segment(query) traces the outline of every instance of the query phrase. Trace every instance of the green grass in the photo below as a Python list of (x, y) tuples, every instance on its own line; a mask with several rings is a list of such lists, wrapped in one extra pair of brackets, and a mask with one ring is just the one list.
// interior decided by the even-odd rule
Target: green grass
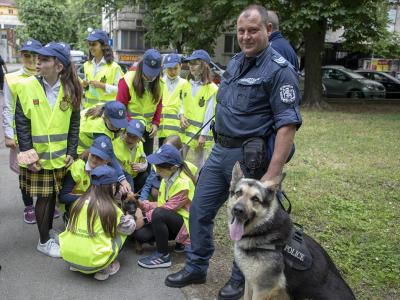
[[(293, 208), (292, 217), (294, 221), (304, 225), (306, 231), (323, 245), (335, 262), (352, 288), (358, 299), (400, 299), (400, 240), (399, 236), (400, 194), (400, 113), (395, 112), (379, 113), (372, 110), (360, 113), (341, 111), (318, 112), (303, 111), (303, 125), (296, 135), (296, 155), (286, 167), (287, 176), (284, 184), (284, 188), (292, 202)], [(223, 207), (216, 221), (215, 237), (217, 242), (230, 248), (231, 244), (227, 237), (226, 211)]]

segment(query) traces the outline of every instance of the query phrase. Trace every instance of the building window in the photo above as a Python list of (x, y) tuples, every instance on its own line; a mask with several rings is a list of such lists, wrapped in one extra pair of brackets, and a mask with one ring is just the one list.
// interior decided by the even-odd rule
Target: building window
[(16, 27), (16, 25), (4, 24), (4, 27), (3, 28), (7, 29), (8, 28), (15, 29)]
[(226, 34), (225, 36), (224, 49), (224, 53), (228, 53), (231, 54), (240, 52), (240, 49), (237, 40), (236, 35), (232, 34)]
[(143, 25), (143, 21), (139, 19), (136, 19), (136, 26), (138, 27), (142, 27)]
[(145, 48), (144, 36), (145, 32), (143, 31), (130, 31), (122, 30), (121, 33), (121, 49), (130, 50), (144, 50)]
[(10, 15), (11, 14), (12, 16), (13, 12), (13, 9), (9, 9), (8, 11)]

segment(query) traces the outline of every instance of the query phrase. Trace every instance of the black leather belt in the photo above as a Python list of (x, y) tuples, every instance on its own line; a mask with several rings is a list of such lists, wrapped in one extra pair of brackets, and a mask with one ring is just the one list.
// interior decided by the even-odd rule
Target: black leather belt
[(238, 148), (242, 147), (242, 144), (249, 138), (234, 138), (217, 134), (216, 138), (216, 142), (218, 143), (222, 146), (228, 148)]

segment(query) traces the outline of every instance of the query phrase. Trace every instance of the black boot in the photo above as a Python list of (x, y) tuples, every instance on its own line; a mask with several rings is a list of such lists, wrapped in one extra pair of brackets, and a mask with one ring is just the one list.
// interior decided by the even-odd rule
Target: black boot
[(218, 300), (236, 300), (241, 298), (244, 294), (244, 282), (237, 281), (232, 279), (229, 279), (229, 280), (222, 289), (220, 289), (218, 296)]
[(193, 273), (186, 271), (184, 267), (181, 271), (168, 275), (166, 279), (165, 280), (165, 285), (170, 287), (179, 288), (192, 284), (201, 284), (206, 282), (206, 275), (199, 273)]

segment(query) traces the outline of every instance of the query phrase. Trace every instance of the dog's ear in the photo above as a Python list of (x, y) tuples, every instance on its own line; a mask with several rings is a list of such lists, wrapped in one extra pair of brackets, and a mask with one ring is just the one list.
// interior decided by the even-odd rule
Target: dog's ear
[(287, 175), (285, 173), (279, 176), (278, 176), (271, 180), (262, 181), (263, 186), (268, 189), (273, 191), (277, 191), (280, 187), (284, 177)]
[(245, 176), (244, 175), (241, 169), (240, 165), (241, 164), (237, 161), (234, 166), (232, 172), (232, 176), (230, 185), (231, 189), (235, 189), (234, 188), (239, 181), (241, 179)]

